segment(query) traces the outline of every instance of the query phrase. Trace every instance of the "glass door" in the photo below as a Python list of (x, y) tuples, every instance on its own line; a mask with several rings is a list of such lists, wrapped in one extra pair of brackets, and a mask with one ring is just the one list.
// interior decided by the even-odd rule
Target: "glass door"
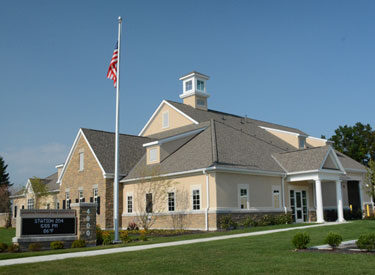
[(290, 193), (290, 203), (292, 211), (293, 221), (297, 223), (307, 222), (307, 195), (305, 190), (301, 191), (291, 190)]

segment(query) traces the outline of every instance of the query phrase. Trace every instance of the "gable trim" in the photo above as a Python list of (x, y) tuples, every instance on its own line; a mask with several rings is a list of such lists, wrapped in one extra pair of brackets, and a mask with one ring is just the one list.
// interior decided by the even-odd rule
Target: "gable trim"
[(80, 128), (74, 141), (67, 158), (64, 164), (63, 168), (59, 177), (57, 181), (57, 183), (59, 183), (61, 185), (62, 176), (63, 177), (67, 168), (69, 161), (70, 161), (75, 148), (76, 148), (78, 141), (80, 136), (82, 136), (87, 144), (90, 150), (98, 164), (104, 176), (105, 172), (95, 153), (87, 139), (83, 132), (81, 128)]
[(330, 154), (333, 158), (333, 160), (336, 164), (338, 166), (339, 170), (345, 174), (346, 174), (345, 170), (342, 165), (332, 147), (330, 147), (325, 156), (319, 169), (320, 170), (326, 170), (323, 167), (326, 161)]
[(148, 127), (149, 125), (153, 120), (156, 115), (164, 104), (166, 104), (173, 109), (195, 124), (200, 124), (195, 120), (191, 118), (191, 117), (187, 115), (183, 112), (171, 104), (169, 103), (165, 100), (163, 100), (147, 122), (145, 126), (142, 129), (138, 135), (138, 136), (142, 136), (145, 131)]

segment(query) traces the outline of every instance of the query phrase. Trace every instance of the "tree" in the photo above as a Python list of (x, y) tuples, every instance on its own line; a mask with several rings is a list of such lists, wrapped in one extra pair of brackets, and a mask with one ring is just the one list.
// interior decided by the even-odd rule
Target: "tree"
[(334, 148), (355, 160), (367, 166), (370, 160), (371, 159), (375, 159), (375, 133), (369, 124), (364, 125), (358, 121), (354, 126), (347, 126), (349, 125), (340, 126), (335, 130), (335, 134), (328, 140), (334, 141)]
[(366, 176), (365, 181), (365, 185), (364, 187), (367, 194), (373, 198), (375, 198), (375, 162), (374, 160), (370, 160), (368, 163), (367, 173)]
[(2, 157), (0, 155), (0, 212), (3, 213), (9, 213), (10, 211), (10, 202), (9, 195), (10, 197), (10, 192), (9, 188), (13, 185), (10, 183), (9, 176), (9, 172), (8, 174), (6, 170), (8, 166), (9, 165), (6, 165)]
[(48, 196), (48, 191), (46, 186), (47, 185), (43, 183), (42, 179), (38, 178), (34, 176), (34, 177), (30, 179), (31, 187), (33, 191), (34, 195), (34, 203), (35, 203), (34, 207), (37, 209), (39, 209), (41, 205), (41, 198)]
[(141, 181), (137, 183), (135, 188), (137, 205), (135, 211), (137, 215), (137, 219), (140, 226), (147, 230), (154, 224), (159, 217), (161, 212), (166, 209), (165, 208), (168, 194), (168, 190), (172, 184), (172, 180), (160, 177), (160, 172), (158, 167), (154, 167), (147, 169), (147, 168), (139, 172), (138, 175), (140, 175)]

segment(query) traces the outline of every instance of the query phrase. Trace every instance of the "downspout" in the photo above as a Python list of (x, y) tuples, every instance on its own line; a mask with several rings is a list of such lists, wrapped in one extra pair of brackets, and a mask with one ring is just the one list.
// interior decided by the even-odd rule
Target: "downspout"
[(210, 204), (209, 185), (209, 173), (208, 175), (207, 170), (206, 168), (203, 172), (203, 173), (206, 177), (206, 201), (205, 218), (205, 230), (208, 231), (209, 231), (208, 217), (208, 213)]
[(284, 174), (284, 176), (282, 176), (281, 184), (282, 190), (282, 197), (283, 205), (284, 213), (287, 214), (287, 209), (285, 201), (285, 180), (287, 176), (287, 174)]

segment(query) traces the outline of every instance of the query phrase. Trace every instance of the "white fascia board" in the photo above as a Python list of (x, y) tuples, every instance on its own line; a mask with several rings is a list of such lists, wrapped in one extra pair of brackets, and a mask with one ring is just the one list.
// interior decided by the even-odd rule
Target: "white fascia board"
[(191, 77), (196, 76), (202, 78), (206, 80), (209, 80), (209, 76), (207, 76), (197, 72), (193, 72), (187, 75), (185, 75), (179, 78), (179, 80), (184, 80)]
[(138, 135), (138, 136), (142, 136), (142, 135), (149, 125), (159, 111), (163, 105), (164, 104), (166, 104), (179, 113), (191, 121), (195, 124), (199, 124), (199, 123), (184, 113), (183, 112), (172, 105), (165, 100), (163, 100), (155, 111), (152, 115), (151, 117), (143, 128)]
[(80, 136), (83, 136), (89, 148), (98, 164), (102, 171), (102, 172), (104, 176), (105, 172), (102, 166), (92, 148), (84, 134), (81, 128), (80, 128), (75, 139), (73, 144), (71, 148), (67, 158), (65, 162), (59, 178), (58, 179), (57, 184), (58, 182), (61, 186), (61, 180), (67, 168), (69, 162), (75, 149), (78, 142)]
[(329, 140), (325, 139), (324, 139), (311, 136), (307, 136), (307, 138), (312, 139), (318, 140), (326, 142)]
[(206, 93), (207, 92), (193, 91), (188, 91), (190, 92), (183, 93), (178, 96), (182, 99), (193, 95), (196, 95), (208, 98), (209, 96), (210, 98), (210, 94)]
[(60, 164), (55, 166), (56, 169), (61, 168), (64, 166), (64, 163)]
[(245, 174), (259, 175), (270, 176), (274, 176), (278, 177), (280, 176), (284, 176), (285, 174), (284, 172), (280, 172), (261, 170), (246, 169), (238, 168), (233, 168), (225, 167), (215, 166), (211, 168), (207, 168), (208, 171), (213, 170), (214, 170), (217, 172), (229, 172)]
[(188, 174), (202, 173), (209, 169), (203, 168), (199, 168), (201, 169), (197, 169), (185, 171), (172, 173), (164, 174), (157, 176), (151, 176), (139, 178), (129, 179), (124, 180), (120, 180), (121, 183), (126, 183), (135, 181), (153, 179), (151, 178), (167, 177), (183, 175)]
[(201, 132), (207, 128), (208, 127), (204, 127), (199, 129), (198, 129), (180, 134), (155, 141), (143, 144), (143, 147), (147, 147), (156, 145), (160, 145), (164, 143), (170, 142), (176, 140), (189, 136), (194, 135)]
[(273, 128), (261, 126), (257, 126), (265, 130), (273, 131), (277, 132), (284, 133), (296, 136), (306, 136), (295, 132), (293, 132), (287, 131)]
[(347, 172), (360, 173), (367, 173), (367, 170), (361, 169), (347, 168), (345, 168), (346, 173)]

